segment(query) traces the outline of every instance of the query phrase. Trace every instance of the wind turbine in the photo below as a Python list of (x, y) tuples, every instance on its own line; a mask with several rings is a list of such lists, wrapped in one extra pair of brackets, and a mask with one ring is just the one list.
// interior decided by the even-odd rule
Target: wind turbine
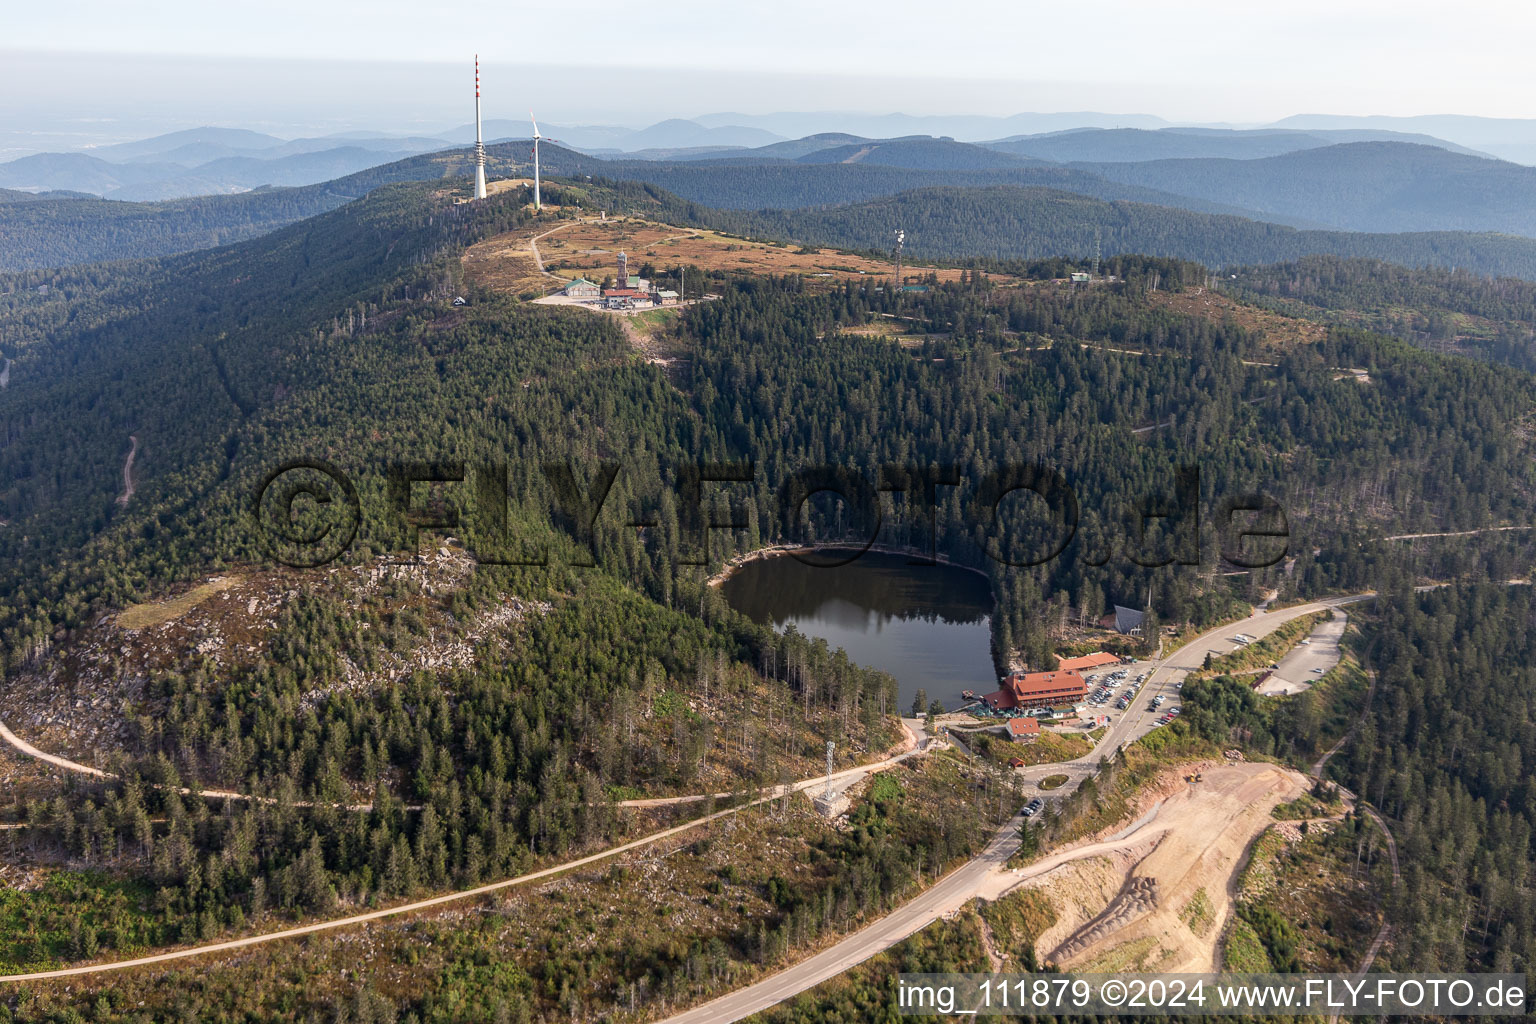
[(530, 118), (533, 128), (534, 189), (534, 203), (536, 212), (541, 210), (540, 175), (539, 146), (541, 137), (533, 114), (530, 110)]

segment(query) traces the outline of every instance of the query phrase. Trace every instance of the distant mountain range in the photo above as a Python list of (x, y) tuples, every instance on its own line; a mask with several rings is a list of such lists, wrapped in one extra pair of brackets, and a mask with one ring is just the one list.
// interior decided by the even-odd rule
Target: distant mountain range
[(243, 192), (264, 186), (296, 186), (318, 183), (420, 153), (449, 148), (453, 144), (438, 138), (374, 136), (285, 139), (246, 130), (210, 127), (175, 132), (144, 140), (99, 147), (83, 152), (35, 154), (0, 164), (0, 188), (36, 192), (64, 190), (83, 192), (109, 199), (131, 201), (157, 201)]
[[(1171, 125), (1155, 117), (1079, 113), (1071, 114), (1022, 114), (1007, 118), (838, 115), (709, 115), (693, 120), (671, 119), (642, 128), (544, 124), (544, 137), (571, 150), (602, 158), (673, 163), (704, 160), (846, 162), (921, 170), (997, 171), (1032, 164), (1144, 163), (1163, 160), (1257, 160), (1350, 143), (1389, 142), (1427, 146), (1463, 156), (1492, 158), (1530, 143), (1527, 155), (1536, 163), (1536, 123), (1467, 118), (1377, 119), (1296, 118), (1282, 125), (1256, 129)], [(116, 200), (155, 201), (239, 192), (267, 185), (304, 186), (412, 156), (471, 144), (475, 126), (469, 122), (428, 135), (404, 136), (362, 132), (290, 139), (245, 129), (205, 127), (72, 152), (35, 154), (0, 164), (0, 188), (30, 191), (81, 191)], [(528, 138), (529, 121), (491, 118), (483, 126), (488, 144)], [(806, 124), (837, 124), (842, 130), (808, 132), (791, 138), (778, 130)], [(1297, 224), (1311, 223), (1304, 212), (1275, 208)], [(1483, 148), (1448, 139), (1469, 135), (1489, 141)], [(1157, 189), (1200, 197), (1164, 182)], [(851, 127), (881, 130), (855, 134)], [(1337, 218), (1316, 223), (1341, 224)]]
[(1378, 232), (1452, 230), (1497, 231), (1536, 237), (1536, 168), (1449, 152), (1440, 148), (1391, 142), (1359, 142), (1300, 151), (1256, 160), (1197, 159), (1081, 164), (1075, 167), (1112, 180), (1254, 211), (1265, 219), (1289, 221), (1298, 218), (1343, 229)]
[[(1216, 266), (1295, 259), (1314, 253), (1381, 258), (1408, 266), (1431, 265), (1536, 279), (1536, 237), (1462, 230), (1375, 233), (1341, 230), (1305, 230), (1215, 199), (1186, 196), (1093, 173), (1085, 167), (1162, 170), (1163, 162), (1065, 166), (1029, 160), (950, 140), (917, 139), (851, 142), (841, 136), (799, 157), (686, 161), (604, 160), (547, 142), (542, 151), (545, 172), (599, 195), (625, 190), (671, 221), (787, 241), (884, 250), (896, 225), (906, 228), (910, 251), (940, 258), (1084, 256), (1098, 235), (1108, 251), (1180, 256)], [(62, 193), (40, 196), (0, 189), (0, 270), (58, 267), (66, 264), (174, 254), (250, 238), (346, 204), (384, 185), (450, 179), (463, 190), (473, 163), (469, 148), (416, 155), (317, 184), (156, 203), (117, 202)], [(1311, 174), (1317, 192), (1330, 173), (1343, 184), (1319, 206), (1322, 213), (1340, 212), (1371, 187), (1380, 193), (1372, 216), (1400, 216), (1418, 197), (1435, 216), (1499, 216), (1521, 224), (1519, 206), (1529, 209), (1530, 168), (1402, 143), (1352, 143), (1251, 161), (1192, 161), (1218, 169), (1180, 180), (1199, 183), (1209, 195), (1229, 194), (1276, 205), (1289, 193), (1266, 188), (1263, 174), (1233, 182), (1225, 166), (1294, 161), (1276, 180)], [(486, 147), (491, 178), (525, 177), (531, 167), (528, 139)], [(1380, 171), (1371, 185), (1351, 179), (1351, 167), (1393, 165), (1401, 156), (1405, 165), (1396, 179)], [(964, 170), (978, 154), (1010, 164)], [(1480, 170), (1493, 175), (1497, 188), (1474, 187)], [(1498, 194), (1511, 197), (1508, 210), (1489, 204)]]

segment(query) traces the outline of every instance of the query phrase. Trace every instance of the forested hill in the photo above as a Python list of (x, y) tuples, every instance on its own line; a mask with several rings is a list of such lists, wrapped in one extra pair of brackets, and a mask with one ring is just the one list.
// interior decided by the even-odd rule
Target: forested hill
[[(23, 193), (0, 194), (0, 271), (167, 255), (240, 241), (335, 208), (386, 183), (449, 180), (462, 191), (472, 170), (468, 149), (418, 155), (314, 185), (155, 203), (120, 202), (62, 193), (36, 197)], [(1218, 203), (1173, 196), (1062, 167), (1027, 167), (1021, 160), (970, 147), (982, 155), (1017, 166), (1008, 170), (934, 170), (867, 164), (801, 164), (786, 160), (659, 163), (641, 160), (606, 161), (547, 144), (540, 151), (545, 175), (641, 182), (669, 190), (689, 202), (724, 208), (788, 208), (859, 201), (917, 187), (944, 184), (985, 185), (1003, 182), (1047, 186), (1109, 198), (1188, 206), (1211, 212), (1245, 213)], [(531, 150), (526, 142), (487, 146), (487, 169), (492, 178), (522, 177), (531, 173)]]
[[(439, 181), (449, 177), (461, 188), (470, 167), (468, 150), (426, 154), (371, 168), (330, 181), (294, 188), (266, 188), (238, 194), (159, 202), (120, 202), (58, 192), (35, 197), (22, 193), (0, 194), (0, 271), (32, 269), (102, 261), (173, 255), (249, 239), (334, 209), (383, 185), (414, 181)], [(518, 175), (522, 168), (507, 154), (492, 161), (494, 173), (504, 176)]]
[(1315, 256), (1280, 264), (1234, 268), (1230, 288), (1252, 301), (1289, 313), (1346, 325), (1367, 327), (1438, 349), (1491, 360), (1530, 371), (1536, 369), (1536, 283), (1512, 278), (1492, 278), (1460, 270), (1437, 268), (1412, 269), (1376, 260)]
[[(561, 157), (550, 172), (647, 183), (704, 206), (729, 210), (790, 209), (860, 202), (918, 188), (941, 187), (976, 188), (997, 185), (1052, 188), (1106, 199), (1131, 200), (1210, 212), (1252, 216), (1253, 212), (1225, 204), (1117, 182), (1077, 169), (1046, 164), (1031, 164), (997, 154), (989, 154), (995, 161), (1007, 161), (1012, 167), (985, 166), (981, 157), (973, 161), (952, 152), (946, 156), (962, 163), (953, 169), (875, 163), (875, 158), (833, 163), (725, 158), (668, 163), (638, 160), (600, 161), (574, 155)], [(923, 148), (882, 146), (876, 150), (897, 153), (885, 158), (916, 161)], [(854, 156), (866, 147), (850, 146), (845, 156)], [(815, 162), (820, 153), (804, 159)]]
[[(122, 593), (144, 569), (123, 552), (143, 545), (135, 514), (143, 512), (160, 572), (239, 555), (251, 537), (201, 535), (194, 558), (182, 546), (207, 518), (227, 477), (241, 466), (242, 428), (322, 382), (314, 379), (313, 359), (369, 321), (454, 296), (459, 247), (485, 234), (515, 226), (525, 215), (516, 203), (455, 204), (425, 184), (403, 184), (377, 190), (366, 200), (239, 245), (165, 259), (0, 277), (0, 312), (6, 357), (14, 359), (7, 388), (0, 389), (0, 519), (10, 525), (0, 530), (0, 621), (48, 615), (42, 593)], [(72, 581), (48, 568), (58, 554), (111, 535), (111, 555)], [(136, 493), (126, 521), (113, 513), (130, 436), (137, 438)], [(11, 635), (4, 644), (13, 657), (24, 649)], [(290, 456), (317, 451), (295, 444)]]
[[(737, 280), (691, 268), (688, 278), (725, 297), (689, 311), (675, 341), (695, 354), (682, 389), (630, 353), (612, 320), (476, 292), (460, 278), (460, 247), (532, 217), (518, 192), (460, 205), (434, 184), (403, 184), (255, 241), (147, 264), (13, 275), (0, 281), (11, 382), (0, 394), (0, 566), (0, 626), (15, 657), (36, 651), (58, 627), (216, 566), (264, 557), (243, 513), (261, 473), (281, 459), (314, 454), (366, 474), (365, 498), (383, 493), (379, 469), (391, 459), (457, 460), (514, 453), (513, 485), (529, 485), (547, 460), (624, 457), (629, 506), (660, 516), (664, 551), (615, 526), (609, 550), (615, 572), (670, 600), (678, 519), (655, 504), (675, 466), (696, 459), (754, 458), (763, 469), (751, 540), (791, 529), (769, 500), (796, 466), (845, 455), (867, 470), (901, 459), (980, 466), (1026, 456), (1062, 465), (1087, 487), (1085, 509), (1113, 492), (1166, 486), (1177, 460), (1207, 456), (1210, 486), (1290, 488), (1308, 508), (1293, 520), (1327, 554), (1315, 573), (1306, 554), (1294, 580), (1358, 582), (1371, 560), (1357, 546), (1362, 523), (1404, 529), (1526, 515), (1534, 494), (1519, 421), (1531, 414), (1532, 386), (1463, 360), (1440, 360), (1370, 335), (1340, 334), (1329, 346), (1275, 354), (1242, 330), (1175, 315), (1149, 302), (1141, 289), (1155, 273), (1165, 290), (1204, 284), (1205, 269), (1139, 257), (1112, 260), (1122, 286), (989, 290), (978, 275), (902, 300), (902, 322), (921, 324), (915, 350), (841, 330), (893, 312), (897, 298), (866, 284), (809, 294), (799, 281)], [(1042, 580), (1012, 573), (994, 580), (1012, 598), (999, 636), (1016, 646), (1043, 642), (1032, 616), (1058, 589), (1078, 602), (1147, 591), (1140, 571), (1124, 563), (1093, 573), (1071, 562)], [(598, 182), (550, 187), (549, 201), (661, 207), (680, 213), (675, 198), (635, 185), (606, 193)], [(1211, 597), (1191, 574), (1158, 598), (1166, 611), (1199, 618)], [(975, 531), (958, 520), (943, 527), (950, 555), (983, 564)], [(135, 495), (118, 510), (129, 437), (136, 439)], [(1104, 341), (1168, 358), (1127, 360), (1091, 348)], [(1337, 366), (1370, 367), (1369, 389), (1337, 381)], [(359, 535), (359, 544), (389, 546), (392, 528), (375, 523)], [(1354, 480), (1393, 501), (1360, 506)], [(1261, 466), (1252, 451), (1278, 453)]]
[(1536, 240), (1494, 233), (1430, 232), (1391, 234), (1303, 230), (1233, 216), (1206, 214), (1133, 202), (1109, 202), (1058, 190), (997, 186), (986, 188), (929, 188), (860, 203), (819, 209), (734, 212), (706, 216), (710, 222), (748, 235), (866, 251), (887, 251), (895, 226), (905, 228), (907, 249), (915, 255), (944, 260), (1034, 258), (1064, 255), (1083, 259), (1093, 253), (1097, 236), (1104, 252), (1134, 252), (1192, 260), (1214, 267), (1293, 260), (1312, 254), (1375, 258), (1407, 266), (1458, 267), (1478, 273), (1536, 279)]

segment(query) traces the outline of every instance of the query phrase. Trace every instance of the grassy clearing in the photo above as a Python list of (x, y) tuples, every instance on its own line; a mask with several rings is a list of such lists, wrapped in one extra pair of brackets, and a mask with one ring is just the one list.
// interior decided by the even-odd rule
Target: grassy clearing
[(225, 576), (197, 586), (179, 595), (159, 601), (135, 605), (123, 610), (117, 617), (117, 624), (123, 629), (140, 630), (176, 620), (212, 596), (237, 585), (243, 580), (241, 576)]
[(995, 901), (981, 904), (977, 910), (991, 930), (999, 952), (1015, 965), (1023, 965), (1024, 969), (1036, 970), (1034, 948), (1039, 936), (1055, 924), (1058, 918), (1056, 907), (1043, 892), (1033, 889), (1019, 889)]
[(1179, 913), (1181, 920), (1197, 935), (1204, 936), (1215, 923), (1214, 909), (1211, 904), (1206, 889), (1202, 887), (1196, 891)]
[(1343, 806), (1343, 801), (1336, 791), (1331, 791), (1331, 799), (1322, 799), (1310, 793), (1293, 800), (1276, 805), (1272, 811), (1272, 817), (1278, 820), (1287, 821), (1330, 817), (1339, 813)]
[(1075, 969), (1075, 973), (1123, 973), (1133, 971), (1144, 971), (1153, 967), (1162, 959), (1160, 946), (1157, 938), (1149, 936), (1116, 945), (1105, 951), (1099, 956)]
[(1237, 882), (1238, 900), (1252, 902), (1262, 899), (1274, 886), (1278, 877), (1277, 860), (1286, 847), (1285, 839), (1271, 827), (1265, 831), (1253, 845), (1249, 860)]
[(1015, 743), (998, 734), (982, 732), (959, 734), (960, 740), (980, 756), (1000, 764), (1005, 764), (1017, 757), (1029, 766), (1069, 761), (1082, 756), (1092, 749), (1092, 743), (1083, 735), (1064, 735), (1042, 730), (1040, 737), (1033, 743)]
[(178, 938), (159, 915), (151, 912), (154, 894), (148, 885), (125, 884), (98, 872), (55, 872), (36, 890), (0, 889), (0, 974), (51, 968), (64, 961), (92, 958), (103, 952), (125, 956)]
[(1221, 958), (1223, 971), (1239, 973), (1270, 973), (1273, 967), (1263, 944), (1250, 924), (1240, 917), (1234, 917), (1222, 944)]
[(629, 322), (637, 331), (652, 337), (665, 330), (671, 325), (677, 322), (682, 312), (682, 307), (673, 306), (635, 312), (627, 315)]
[(1064, 774), (1053, 774), (1040, 780), (1038, 784), (1038, 789), (1048, 791), (1058, 789), (1067, 782), (1069, 777)]

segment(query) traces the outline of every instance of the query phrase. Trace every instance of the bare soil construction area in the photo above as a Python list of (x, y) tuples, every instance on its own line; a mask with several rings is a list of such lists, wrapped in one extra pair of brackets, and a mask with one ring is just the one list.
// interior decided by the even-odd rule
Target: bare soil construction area
[[(1236, 881), (1253, 842), (1272, 824), (1271, 809), (1306, 792), (1307, 780), (1300, 773), (1267, 763), (1207, 764), (1183, 767), (1146, 792), (1137, 820), (1155, 807), (1155, 817), (1128, 837), (1125, 846), (1088, 859), (1072, 861), (1024, 883), (1049, 895), (1057, 907), (1058, 921), (1037, 942), (1038, 957), (1076, 971), (1119, 971), (1206, 972), (1219, 968), (1218, 942), (1231, 911)], [(1185, 782), (1186, 775), (1200, 775), (1198, 782)]]

